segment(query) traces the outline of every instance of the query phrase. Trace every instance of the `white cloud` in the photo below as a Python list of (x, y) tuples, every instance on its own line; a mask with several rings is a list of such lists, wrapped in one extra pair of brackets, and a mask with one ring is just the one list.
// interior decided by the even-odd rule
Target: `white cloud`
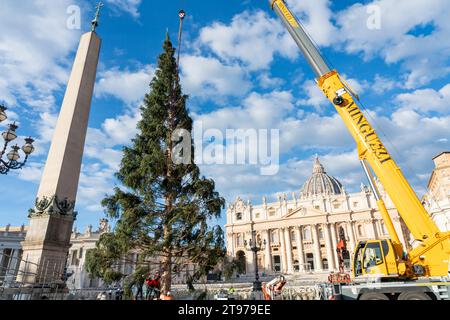
[[(414, 88), (428, 83), (449, 73), (450, 69), (446, 65), (450, 51), (450, 41), (448, 37), (450, 26), (448, 19), (450, 8), (446, 0), (431, 0), (426, 2), (419, 0), (377, 0), (363, 5), (358, 3), (340, 12), (336, 16), (340, 29), (339, 33), (345, 42), (346, 51), (350, 53), (363, 53), (366, 60), (379, 55), (389, 64), (400, 63), (407, 73), (405, 87)], [(370, 15), (367, 10), (368, 6), (375, 6), (380, 9), (381, 17), (381, 29), (375, 29), (366, 27)], [(410, 32), (419, 26), (424, 26), (434, 24), (434, 30), (429, 35), (415, 35)]]
[[(358, 190), (360, 183), (366, 181), (362, 173), (355, 148), (355, 143), (337, 112), (330, 116), (311, 113), (295, 114), (293, 96), (287, 91), (279, 92), (275, 91), (269, 94), (252, 93), (245, 99), (240, 107), (223, 108), (209, 113), (195, 115), (195, 121), (203, 121), (204, 128), (215, 128), (222, 130), (229, 128), (271, 128), (280, 129), (280, 147), (283, 158), (293, 155), (293, 151), (298, 150), (301, 158), (308, 151), (320, 152), (324, 163), (330, 173), (340, 179), (348, 190)], [(426, 181), (433, 167), (431, 159), (442, 150), (449, 149), (448, 130), (450, 126), (450, 117), (446, 115), (441, 117), (422, 115), (418, 110), (428, 101), (429, 105), (421, 111), (447, 111), (447, 92), (450, 87), (446, 86), (438, 92), (431, 89), (400, 95), (394, 100), (395, 104), (391, 106), (394, 110), (389, 117), (370, 111), (369, 121), (375, 126), (381, 138), (409, 179), (415, 190), (422, 194), (425, 189)], [(295, 183), (300, 186), (306, 176), (310, 174), (310, 169), (299, 165), (305, 161), (292, 158), (281, 163), (280, 172), (276, 176), (268, 177), (260, 176), (256, 166), (202, 166), (203, 170), (217, 180), (219, 191), (223, 190), (230, 200), (240, 194), (250, 198), (257, 198), (267, 190), (285, 190), (292, 189)], [(306, 171), (295, 173), (289, 169), (293, 167)], [(361, 91), (365, 89), (368, 83), (363, 82)], [(232, 184), (227, 177), (230, 175), (234, 177)], [(416, 133), (420, 127), (420, 136)]]
[(195, 97), (204, 98), (213, 98), (217, 99), (226, 96), (241, 96), (248, 92), (251, 85), (245, 73), (239, 66), (229, 65), (225, 65), (215, 58), (209, 58), (201, 56), (184, 56), (181, 61), (182, 71), (182, 80), (183, 88), (186, 93)]
[(58, 115), (47, 112), (43, 113), (39, 114), (39, 120), (33, 124), (37, 132), (37, 136), (35, 140), (36, 140), (34, 145), (36, 149), (32, 156), (46, 155), (48, 151), (49, 145), (53, 137), (56, 126)]
[(324, 104), (325, 106), (330, 103), (329, 102), (326, 97), (323, 93), (319, 88), (315, 82), (311, 80), (307, 80), (302, 87), (306, 95), (306, 98), (304, 99), (299, 100), (297, 104), (299, 105), (303, 104), (304, 105), (310, 105), (314, 107), (317, 111), (319, 111), (323, 108)]
[(137, 124), (141, 119), (141, 115), (140, 110), (136, 109), (133, 113), (129, 114), (122, 115), (115, 118), (106, 119), (101, 127), (111, 140), (113, 145), (128, 145), (137, 132)]
[(212, 128), (222, 130), (234, 128), (241, 129), (256, 128), (254, 129), (262, 128), (266, 129), (277, 128), (280, 122), (293, 107), (293, 97), (291, 93), (286, 91), (275, 91), (267, 94), (251, 93), (243, 102), (241, 107), (236, 107), (222, 108), (209, 113), (199, 114), (192, 115), (196, 121), (202, 121), (204, 129)]
[(286, 31), (276, 17), (272, 18), (262, 11), (256, 11), (254, 12), (244, 12), (233, 17), (232, 22), (228, 25), (222, 23), (216, 22), (209, 26), (203, 28), (200, 32), (199, 40), (200, 44), (205, 46), (223, 60), (230, 64), (238, 62), (245, 66), (249, 70), (256, 70), (268, 68), (276, 54), (291, 59), (298, 57), (298, 49), (291, 37)]
[(433, 166), (432, 158), (441, 152), (450, 149), (450, 144), (448, 140), (448, 129), (450, 125), (450, 116), (428, 116), (406, 108), (401, 108), (392, 112), (389, 117), (378, 115), (372, 112), (370, 121), (375, 127), (380, 137), (393, 157), (397, 162), (411, 184), (418, 193), (422, 194), (426, 188), (427, 181), (430, 176)]
[(194, 114), (195, 121), (201, 121), (204, 130), (209, 129), (218, 129), (224, 134), (226, 129), (280, 129), (280, 151), (284, 154), (297, 150), (320, 149), (324, 151), (335, 150), (351, 146), (353, 141), (338, 115), (328, 116), (320, 116), (319, 114), (311, 113), (298, 114), (298, 109), (294, 105), (294, 97), (289, 91), (274, 91), (267, 94), (252, 93), (242, 102), (242, 106), (238, 107), (234, 107), (222, 108), (209, 113), (198, 114)]
[(300, 119), (292, 118), (286, 119), (280, 124), (281, 128), (281, 146), (283, 151), (289, 151), (295, 149), (304, 149), (302, 150), (312, 149), (333, 150), (351, 147), (354, 142), (344, 125), (339, 115), (335, 114), (331, 116), (321, 116), (315, 113), (308, 113)]
[[(217, 165), (211, 166), (205, 165), (201, 166), (202, 174), (215, 180), (217, 188), (226, 199), (233, 201), (238, 195), (242, 198), (251, 200), (254, 204), (258, 204), (262, 203), (262, 196), (266, 195), (269, 201), (276, 201), (276, 195), (280, 193), (286, 193), (290, 199), (293, 191), (298, 195), (305, 181), (311, 176), (313, 167), (314, 160), (314, 156), (309, 156), (302, 159), (292, 158), (280, 165), (280, 169), (278, 174), (274, 176), (262, 176), (256, 166), (237, 166)], [(350, 152), (336, 153), (330, 153), (320, 157), (322, 163), (323, 163), (328, 174), (335, 177), (342, 182), (349, 191), (353, 191), (357, 190), (361, 182), (366, 182), (359, 163), (356, 150)], [(228, 179), (231, 175), (234, 179)]]
[(278, 89), (285, 84), (285, 80), (280, 78), (274, 77), (273, 77), (267, 72), (262, 72), (258, 77), (258, 83), (261, 88), (266, 89)]
[(51, 1), (20, 1), (4, 0), (1, 5), (0, 16), (0, 29), (8, 31), (0, 33), (0, 73), (2, 78), (0, 82), (0, 96), (10, 105), (24, 103), (40, 111), (49, 111), (54, 105), (53, 93), (66, 83), (71, 63), (68, 59), (69, 54), (75, 50), (80, 34), (79, 30), (68, 30), (67, 25), (68, 16), (66, 12), (68, 6), (72, 4), (71, 0)]
[(355, 93), (359, 95), (365, 91), (369, 86), (369, 84), (367, 80), (360, 80), (353, 78), (349, 77), (348, 78), (346, 74), (343, 74), (342, 77), (343, 80), (349, 85), (351, 89), (353, 89)]
[(419, 112), (428, 112), (433, 111), (448, 114), (450, 111), (450, 84), (447, 84), (439, 90), (430, 89), (430, 88), (418, 90), (410, 93), (406, 93), (398, 95), (397, 100), (402, 107), (418, 111)]
[(88, 165), (84, 164), (81, 172), (77, 198), (77, 208), (83, 207), (92, 212), (97, 212), (102, 211), (101, 202), (106, 195), (112, 192), (114, 185), (114, 176), (115, 170), (110, 168), (108, 169), (103, 168), (100, 164), (96, 163)]
[(300, 1), (294, 0), (288, 0), (287, 3), (294, 13), (298, 16), (300, 21), (304, 26), (307, 31), (319, 46), (328, 46), (339, 40), (339, 33), (337, 28), (333, 25), (332, 18), (337, 14), (330, 9), (331, 0), (304, 0)]
[(44, 164), (36, 162), (28, 162), (26, 166), (22, 168), (19, 172), (19, 178), (22, 180), (31, 182), (35, 183), (39, 183), (43, 172), (44, 166)]
[(137, 18), (140, 16), (139, 9), (140, 4), (141, 6), (142, 0), (106, 0), (107, 4), (113, 5), (113, 9), (114, 9), (126, 12), (128, 13), (135, 18)]
[(371, 86), (371, 90), (378, 94), (382, 94), (390, 91), (401, 86), (398, 81), (385, 77), (379, 74), (376, 74), (374, 78), (373, 82)]
[(115, 68), (101, 72), (98, 77), (99, 79), (96, 85), (95, 93), (96, 97), (112, 96), (123, 101), (128, 105), (139, 102), (143, 99), (144, 95), (149, 91), (149, 86), (151, 81), (154, 76), (155, 70), (153, 66), (148, 65), (136, 71), (122, 70)]
[(111, 169), (118, 170), (123, 154), (121, 151), (116, 150), (109, 148), (97, 148), (90, 145), (87, 145), (84, 152), (89, 158), (97, 160), (106, 165)]

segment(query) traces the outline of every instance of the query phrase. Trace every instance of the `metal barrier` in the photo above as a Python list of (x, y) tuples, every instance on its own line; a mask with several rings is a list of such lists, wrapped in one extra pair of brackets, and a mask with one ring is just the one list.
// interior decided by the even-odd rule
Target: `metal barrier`
[[(64, 273), (65, 263), (58, 263), (53, 261), (47, 260), (37, 264), (29, 261), (26, 257), (25, 259), (16, 257), (9, 254), (0, 253), (0, 300), (35, 300), (39, 299), (50, 300), (60, 300), (68, 293), (64, 281)], [(31, 282), (27, 279), (34, 279), (35, 281)]]

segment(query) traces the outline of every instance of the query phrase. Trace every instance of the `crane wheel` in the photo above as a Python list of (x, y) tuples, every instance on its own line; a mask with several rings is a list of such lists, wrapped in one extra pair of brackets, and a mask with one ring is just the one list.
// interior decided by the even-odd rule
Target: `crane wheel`
[(389, 300), (389, 299), (385, 294), (373, 292), (369, 292), (369, 293), (362, 294), (359, 300)]
[(404, 292), (399, 295), (398, 300), (432, 300), (430, 296), (423, 292)]

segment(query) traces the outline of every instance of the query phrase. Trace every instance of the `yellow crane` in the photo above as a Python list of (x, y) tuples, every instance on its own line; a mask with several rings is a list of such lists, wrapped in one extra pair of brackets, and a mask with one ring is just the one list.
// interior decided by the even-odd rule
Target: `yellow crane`
[[(379, 209), (390, 236), (390, 240), (371, 240), (359, 242), (355, 249), (352, 266), (354, 281), (360, 285), (352, 284), (348, 288), (343, 285), (341, 295), (350, 299), (397, 299), (402, 300), (435, 298), (440, 299), (449, 299), (450, 292), (449, 277), (450, 232), (441, 232), (428, 213), (388, 151), (358, 105), (359, 97), (337, 71), (330, 68), (299, 21), (283, 0), (269, 0), (270, 6), (279, 17), (297, 44), (316, 75), (316, 81), (319, 88), (332, 103), (356, 142), (361, 163), (377, 201)], [(375, 181), (375, 174), (396, 207), (402, 219), (414, 238), (420, 243), (416, 248), (409, 250), (403, 248)], [(368, 278), (377, 280), (378, 284), (375, 288), (364, 283)]]

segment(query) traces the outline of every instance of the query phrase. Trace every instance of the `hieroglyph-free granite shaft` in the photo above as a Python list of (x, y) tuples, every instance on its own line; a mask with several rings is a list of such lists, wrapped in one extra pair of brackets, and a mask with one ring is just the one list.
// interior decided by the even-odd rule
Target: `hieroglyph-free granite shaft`
[(19, 274), (19, 280), (32, 284), (50, 283), (62, 279), (70, 245), (73, 224), (76, 217), (75, 205), (85, 142), (100, 50), (101, 40), (95, 32), (88, 32), (82, 36), (69, 80), (39, 188), (35, 205), (29, 212), (30, 227), (23, 245), (23, 254)]

